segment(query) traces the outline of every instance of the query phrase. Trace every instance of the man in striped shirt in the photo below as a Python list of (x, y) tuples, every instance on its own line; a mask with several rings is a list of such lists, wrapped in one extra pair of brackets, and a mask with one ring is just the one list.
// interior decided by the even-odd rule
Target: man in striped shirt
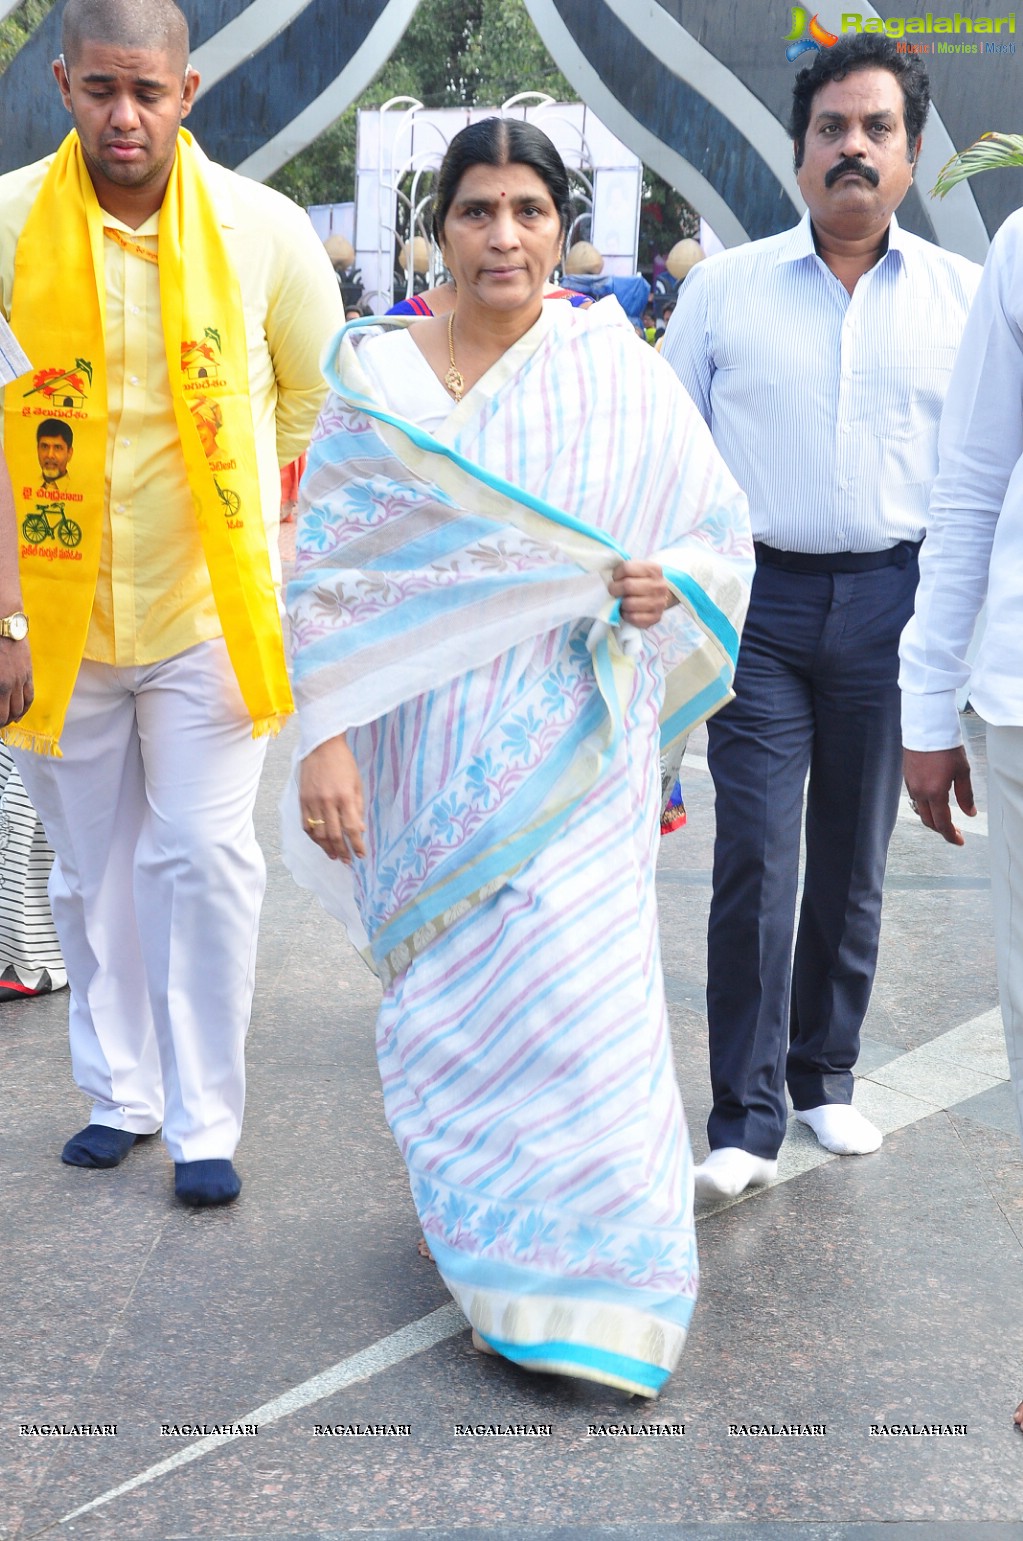
[[(858, 35), (820, 52), (795, 81), (791, 122), (797, 179), (809, 211), (795, 229), (724, 253), (694, 269), (681, 290), (663, 352), (698, 405), (728, 465), (749, 497), (758, 566), (735, 679), (736, 699), (710, 722), (708, 756), (715, 784), (717, 829), (708, 957), (708, 1011), (714, 1107), (708, 1125), (711, 1154), (696, 1173), (698, 1193), (730, 1196), (774, 1178), (786, 1123), (785, 1081), (797, 1115), (827, 1148), (841, 1154), (868, 1153), (881, 1145), (882, 1134), (852, 1107), (853, 1071), (876, 965), (884, 868), (901, 789), (897, 642), (912, 610), (942, 399), (980, 269), (901, 229), (893, 215), (911, 185), (930, 97), (921, 61), (880, 36)], [(805, 880), (794, 954), (792, 948), (806, 775)]]

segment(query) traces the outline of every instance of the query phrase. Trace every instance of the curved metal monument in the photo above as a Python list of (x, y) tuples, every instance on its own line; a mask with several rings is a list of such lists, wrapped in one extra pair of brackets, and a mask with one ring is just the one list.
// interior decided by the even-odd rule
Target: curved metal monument
[[(194, 62), (204, 82), (189, 122), (208, 155), (259, 180), (270, 175), (321, 134), (365, 88), (398, 44), (420, 0), (177, 0), (189, 21)], [(7, 170), (52, 152), (70, 124), (50, 76), (50, 62), (59, 52), (61, 3), (55, 7), (0, 77), (0, 170)]]
[[(1023, 27), (1016, 33), (1014, 12), (964, 8), (963, 0), (933, 0), (913, 15), (902, 0), (827, 0), (818, 13), (785, 0), (525, 0), (552, 57), (580, 95), (618, 137), (687, 196), (728, 244), (771, 233), (793, 222), (802, 206), (792, 171), (791, 149), (785, 129), (793, 72), (841, 29), (888, 30), (904, 47), (921, 51), (931, 79), (934, 105), (915, 186), (899, 214), (907, 226), (949, 247), (982, 258), (993, 229), (1023, 200), (1023, 172), (1007, 172), (960, 187), (941, 204), (925, 196), (939, 167), (954, 151), (989, 129), (1018, 130)], [(195, 58), (205, 83), (191, 121), (212, 156), (257, 177), (267, 177), (319, 134), (362, 91), (398, 42), (420, 0), (180, 0), (192, 26)], [(0, 91), (0, 170), (49, 153), (65, 132), (67, 119), (49, 82), (49, 62), (59, 49), (59, 4), (8, 67)]]
[(919, 51), (931, 80), (933, 104), (916, 181), (898, 216), (910, 229), (980, 260), (995, 229), (1023, 200), (1023, 172), (976, 179), (940, 202), (926, 196), (938, 169), (954, 151), (1001, 124), (1020, 130), (1020, 69), (1023, 62), (1023, 11), (1019, 33), (1010, 9), (932, 0), (918, 7), (903, 0), (881, 0), (875, 7), (856, 0), (825, 0), (819, 10), (779, 0), (525, 0), (538, 29), (561, 70), (611, 129), (693, 202), (727, 243), (768, 234), (791, 222), (802, 206), (792, 173), (791, 147), (785, 129), (793, 77), (810, 59), (810, 51), (843, 30), (888, 31), (904, 49)]

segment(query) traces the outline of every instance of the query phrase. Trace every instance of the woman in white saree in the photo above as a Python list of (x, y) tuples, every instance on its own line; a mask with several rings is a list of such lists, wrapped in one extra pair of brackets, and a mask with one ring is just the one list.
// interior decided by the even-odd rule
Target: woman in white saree
[(639, 341), (613, 298), (584, 311), (542, 297), (569, 219), (567, 174), (551, 142), (520, 121), (487, 119), (454, 138), (439, 177), (435, 227), (458, 292), (451, 316), (348, 325), (330, 351), (330, 396), (310, 452), (289, 599), (301, 730), (299, 806), (285, 826), (291, 868), (341, 918), (384, 986), (376, 1038), (388, 1120), (406, 1162), (422, 1228), (444, 1280), (472, 1324), (476, 1343), (531, 1369), (575, 1375), (655, 1397), (678, 1363), (698, 1289), (689, 1143), (672, 1061), (659, 956), (654, 878), (659, 826), (659, 750), (727, 700), (753, 560), (745, 503), (673, 373)]

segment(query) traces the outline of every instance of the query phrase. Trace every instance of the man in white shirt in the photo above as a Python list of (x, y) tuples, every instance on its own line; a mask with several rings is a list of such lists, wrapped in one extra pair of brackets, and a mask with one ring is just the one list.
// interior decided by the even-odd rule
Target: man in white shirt
[[(905, 783), (922, 822), (954, 846), (965, 843), (949, 809), (951, 788), (963, 813), (975, 815), (969, 760), (963, 744), (956, 699), (958, 690), (969, 681), (971, 703), (987, 725), (989, 828), (993, 912), (1000, 999), (1018, 1117), (1023, 1128), (1023, 471), (1023, 211), (1008, 218), (993, 241), (948, 390), (939, 439), (939, 470), (931, 497), (915, 613), (904, 633), (900, 649)], [(974, 626), (986, 597), (987, 620), (972, 669), (966, 660)], [(1014, 1419), (1023, 1426), (1023, 1402)]]
[[(774, 1178), (786, 1123), (785, 1081), (797, 1114), (826, 1148), (844, 1155), (877, 1149), (882, 1134), (852, 1107), (853, 1072), (876, 963), (885, 861), (902, 785), (896, 649), (911, 611), (942, 401), (979, 269), (902, 230), (893, 216), (911, 184), (930, 98), (922, 63), (883, 37), (862, 34), (822, 51), (795, 80), (791, 123), (797, 178), (809, 211), (794, 230), (724, 253), (694, 269), (681, 289), (663, 352), (703, 413), (726, 462), (749, 497), (758, 566), (735, 679), (736, 700), (709, 722), (709, 761), (715, 784), (717, 832), (708, 954), (708, 1012), (714, 1105), (708, 1126), (711, 1153), (696, 1175), (698, 1193), (729, 1196)], [(792, 944), (807, 775), (805, 883), (793, 958)]]

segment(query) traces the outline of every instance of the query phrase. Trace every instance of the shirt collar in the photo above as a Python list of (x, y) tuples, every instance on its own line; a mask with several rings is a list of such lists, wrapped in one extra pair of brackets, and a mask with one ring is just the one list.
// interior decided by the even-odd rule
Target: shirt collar
[[(778, 263), (792, 262), (816, 255), (809, 210), (806, 210), (797, 226), (793, 227), (785, 236), (777, 257)], [(888, 230), (888, 245), (887, 252), (898, 252), (902, 261), (905, 250), (905, 239), (894, 212)]]
[(104, 228), (116, 229), (131, 238), (142, 236), (156, 236), (158, 233), (160, 210), (156, 211), (137, 227), (127, 225), (106, 210), (102, 210)]

